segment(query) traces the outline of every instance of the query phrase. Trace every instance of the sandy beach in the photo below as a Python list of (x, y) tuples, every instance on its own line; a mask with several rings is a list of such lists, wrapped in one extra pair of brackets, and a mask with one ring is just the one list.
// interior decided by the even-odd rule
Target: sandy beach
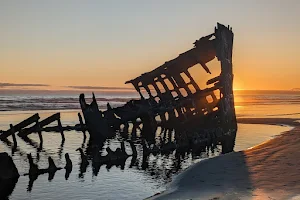
[(300, 124), (297, 119), (279, 118), (239, 118), (238, 123), (254, 124), (285, 125), (292, 126), (292, 129), (268, 141), (244, 151), (234, 152), (209, 159), (203, 161), (195, 164), (174, 178), (174, 179), (167, 188), (167, 190), (148, 199), (226, 199), (230, 200), (235, 199), (294, 199), (300, 199)]

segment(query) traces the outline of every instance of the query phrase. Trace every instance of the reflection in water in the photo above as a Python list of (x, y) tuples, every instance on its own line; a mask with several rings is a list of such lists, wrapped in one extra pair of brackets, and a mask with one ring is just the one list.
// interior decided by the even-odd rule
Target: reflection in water
[(79, 171), (80, 170), (78, 177), (80, 178), (84, 178), (84, 173), (85, 173), (87, 168), (89, 164), (87, 157), (83, 152), (84, 151), (80, 148), (79, 148), (75, 151), (79, 151), (80, 153), (81, 160), (80, 165)]
[(37, 164), (35, 164), (31, 155), (32, 154), (28, 154), (27, 157), (28, 157), (29, 167), (29, 172), (30, 173), (24, 174), (29, 176), (29, 181), (27, 189), (28, 192), (32, 191), (33, 184), (35, 180), (37, 180), (38, 176), (43, 174), (48, 173), (48, 181), (50, 181), (54, 178), (56, 171), (62, 169), (62, 168), (56, 166), (53, 160), (49, 155), (48, 160), (49, 165), (48, 168), (44, 169), (39, 169)]
[[(30, 165), (25, 153), (31, 152), (32, 158), (30, 162), (33, 169), (41, 168), (42, 169), (39, 173), (30, 175), (28, 183), (28, 173), (25, 178), (21, 175), (16, 186), (15, 190), (12, 194), (12, 199), (36, 199), (42, 199), (42, 195), (55, 198), (53, 191), (61, 191), (61, 194), (64, 198), (69, 196), (75, 199), (83, 199), (87, 194), (89, 199), (98, 199), (91, 196), (90, 192), (101, 193), (100, 197), (104, 197), (104, 199), (112, 199), (119, 195), (114, 193), (107, 195), (100, 192), (104, 191), (113, 190), (110, 185), (114, 184), (116, 188), (124, 188), (130, 191), (135, 189), (140, 191), (142, 187), (148, 188), (152, 187), (155, 189), (149, 189), (147, 194), (143, 189), (141, 193), (130, 194), (125, 192), (129, 199), (138, 199), (148, 196), (164, 189), (163, 184), (170, 181), (173, 175), (181, 171), (196, 161), (202, 158), (214, 156), (219, 154), (219, 146), (214, 144), (205, 151), (199, 152), (196, 147), (191, 148), (182, 146), (182, 150), (178, 148), (174, 151), (168, 153), (167, 149), (172, 149), (171, 143), (167, 145), (163, 143), (159, 136), (156, 139), (156, 143), (151, 143), (141, 137), (138, 132), (138, 137), (133, 141), (129, 133), (126, 139), (118, 135), (113, 139), (107, 141), (102, 145), (98, 146), (87, 144), (85, 148), (81, 148), (82, 142), (82, 135), (77, 136), (74, 132), (66, 133), (66, 140), (63, 153), (69, 152), (60, 160), (58, 154), (58, 150), (60, 141), (60, 135), (57, 136), (58, 141), (56, 146), (50, 146), (51, 150), (49, 150), (49, 144), (51, 140), (55, 141), (54, 135), (47, 135), (44, 144), (44, 149), (40, 153), (40, 160), (38, 161), (35, 153), (36, 149), (26, 143), (19, 143), (18, 151), (15, 153), (14, 160), (22, 173), (32, 171), (26, 168)], [(238, 150), (244, 149), (266, 140), (272, 135), (290, 129), (283, 127), (260, 125), (239, 125)], [(44, 170), (48, 168), (48, 158), (50, 155), (54, 162), (59, 167), (64, 167), (64, 169), (57, 172), (52, 181), (52, 184), (47, 184), (49, 176), (48, 171)], [(117, 151), (118, 147), (121, 151), (125, 150), (128, 157), (111, 162), (105, 159), (106, 155)], [(79, 150), (75, 151), (79, 146), (84, 156), (89, 164), (84, 172), (80, 172), (81, 158)], [(127, 182), (133, 182), (134, 184), (127, 186), (123, 186)], [(85, 174), (82, 178), (78, 178), (79, 173)], [(23, 155), (26, 159), (22, 167), (23, 159)], [(79, 190), (81, 188), (91, 187), (87, 190), (85, 189)], [(26, 192), (26, 186), (30, 192), (30, 194)], [(258, 140), (260, 137), (267, 134), (268, 135)], [(59, 188), (65, 188), (64, 192)], [(78, 137), (75, 141), (71, 139)], [(252, 137), (254, 133), (257, 137)], [(22, 162), (18, 162), (20, 157)], [(96, 176), (101, 176), (97, 180)], [(91, 182), (96, 184), (89, 185)], [(76, 162), (79, 157), (79, 163)], [(139, 196), (140, 194), (140, 198), (133, 198)], [(141, 185), (140, 188), (137, 184)]]
[(65, 174), (65, 178), (67, 181), (69, 177), (71, 172), (72, 172), (72, 168), (73, 168), (72, 162), (70, 158), (68, 153), (65, 154), (66, 163), (65, 170), (66, 170)]
[(28, 176), (29, 174), (29, 183), (27, 189), (27, 191), (31, 191), (33, 186), (34, 181), (38, 178), (39, 172), (38, 166), (33, 162), (33, 159), (30, 153), (29, 155), (28, 153), (27, 158), (28, 156), (29, 167), (29, 171)]
[(61, 143), (58, 153), (60, 160), (62, 158), (62, 154), (65, 142), (65, 140), (62, 140)]
[[(92, 143), (88, 140), (88, 144), (85, 144), (84, 137), (77, 145), (72, 152), (69, 145), (68, 140), (75, 136), (70, 134), (70, 138), (66, 135), (66, 140), (61, 142), (57, 149), (59, 151), (46, 149), (49, 143), (49, 139), (39, 144), (30, 138), (23, 138), (23, 141), (35, 150), (33, 155), (37, 155), (34, 160), (31, 153), (27, 154), (26, 162), (29, 162), (29, 169), (25, 175), (29, 178), (27, 189), (28, 193), (34, 191), (34, 184), (40, 175), (48, 174), (48, 182), (55, 181), (55, 175), (57, 171), (62, 169), (60, 166), (63, 158), (62, 154), (65, 153), (64, 157), (65, 165), (63, 165), (64, 173), (64, 179), (69, 181), (73, 167), (72, 160), (79, 156), (78, 171), (78, 178), (82, 183), (86, 178), (87, 168), (91, 167), (93, 177), (98, 177), (101, 166), (105, 166), (107, 172), (111, 171), (112, 167), (122, 170), (140, 171), (151, 179), (162, 180), (165, 182), (169, 182), (173, 174), (177, 173), (189, 165), (188, 160), (201, 158), (213, 155), (212, 153), (208, 154), (206, 150), (216, 148), (219, 153), (218, 147), (213, 144), (213, 140), (206, 140), (198, 141), (198, 145), (194, 145), (184, 137), (178, 138), (175, 143), (174, 130), (170, 129), (161, 129), (154, 139), (143, 137), (142, 128), (136, 128), (135, 133), (128, 133), (128, 129), (125, 125), (122, 130), (117, 130), (116, 137), (99, 144)], [(43, 161), (48, 157), (48, 167), (44, 167)], [(18, 147), (16, 152), (22, 152)], [(24, 151), (20, 156), (24, 158)], [(179, 147), (176, 142), (181, 143)]]
[[(83, 175), (86, 171), (86, 168), (89, 162), (88, 161), (88, 157), (92, 161), (92, 165), (93, 173), (94, 176), (97, 176), (101, 166), (105, 164), (108, 171), (113, 166), (120, 167), (123, 171), (125, 168), (125, 163), (127, 159), (127, 158), (131, 156), (126, 153), (124, 141), (122, 141), (121, 144), (121, 148), (117, 147), (115, 151), (111, 150), (110, 146), (105, 149), (106, 153), (105, 157), (101, 155), (103, 152), (103, 144), (99, 146), (100, 145), (89, 145), (88, 149), (87, 150), (87, 155), (84, 154), (82, 149), (81, 148), (77, 149), (80, 153), (81, 160), (80, 167), (80, 172), (79, 176), (81, 179)], [(136, 153), (136, 149), (132, 151)]]

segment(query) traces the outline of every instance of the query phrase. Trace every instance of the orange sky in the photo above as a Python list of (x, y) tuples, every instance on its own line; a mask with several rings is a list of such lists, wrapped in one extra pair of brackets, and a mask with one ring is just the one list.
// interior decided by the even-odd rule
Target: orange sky
[[(25, 4), (9, 1), (0, 3), (0, 26), (1, 30), (0, 43), (0, 83), (37, 84), (50, 84), (52, 89), (60, 89), (64, 86), (100, 86), (127, 87), (124, 82), (154, 68), (175, 57), (192, 47), (195, 40), (213, 32), (217, 21), (231, 25), (235, 34), (234, 45), (234, 89), (290, 89), (300, 87), (300, 61), (299, 56), (300, 38), (299, 15), (300, 5), (299, 1), (285, 1), (284, 5), (281, 1), (232, 1), (227, 2), (211, 1), (166, 1), (162, 4), (158, 1), (139, 3), (139, 1), (130, 1), (126, 3), (101, 3), (87, 0), (85, 4), (75, 1), (71, 4), (52, 1), (45, 4), (37, 1), (30, 1)], [(203, 73), (203, 69), (199, 67), (195, 72)], [(218, 67), (212, 64), (213, 71)], [(196, 79), (201, 80), (200, 75)]]

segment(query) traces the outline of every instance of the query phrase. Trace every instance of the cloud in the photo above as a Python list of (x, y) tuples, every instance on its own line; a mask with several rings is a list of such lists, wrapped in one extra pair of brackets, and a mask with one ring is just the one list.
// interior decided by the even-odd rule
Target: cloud
[(46, 84), (24, 84), (8, 83), (0, 83), (0, 88), (9, 87), (29, 87), (27, 86), (32, 87), (46, 86), (50, 86)]
[(67, 86), (68, 88), (77, 89), (84, 89), (91, 90), (89, 89), (102, 90), (100, 89), (105, 90), (133, 90), (133, 88), (117, 87), (112, 87), (96, 86)]
[(300, 88), (292, 88), (292, 91), (300, 91)]

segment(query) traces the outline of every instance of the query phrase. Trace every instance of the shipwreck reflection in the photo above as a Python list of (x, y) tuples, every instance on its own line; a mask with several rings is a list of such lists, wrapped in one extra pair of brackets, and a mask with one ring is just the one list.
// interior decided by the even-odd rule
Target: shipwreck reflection
[[(161, 133), (155, 138), (145, 138), (141, 136), (133, 136), (129, 134), (125, 137), (123, 137), (122, 129), (116, 138), (107, 140), (105, 145), (104, 143), (99, 145), (89, 142), (86, 149), (78, 148), (80, 160), (79, 165), (79, 178), (84, 179), (84, 175), (86, 172), (89, 165), (92, 169), (93, 176), (98, 176), (101, 166), (105, 166), (108, 172), (114, 166), (122, 170), (137, 170), (142, 171), (153, 178), (162, 179), (168, 182), (172, 175), (175, 174), (184, 169), (184, 162), (189, 159), (199, 159), (220, 154), (222, 150), (218, 147), (218, 143), (211, 138), (207, 132), (206, 137), (190, 140), (184, 137), (178, 138), (177, 142), (182, 142), (179, 146), (175, 141), (174, 134), (175, 136), (174, 130), (170, 129), (161, 129)], [(115, 150), (110, 149), (113, 143)]]
[[(54, 162), (52, 158), (49, 155), (48, 160), (48, 164), (49, 164), (48, 168), (40, 169), (36, 163), (34, 161), (31, 154), (27, 154), (27, 156), (29, 164), (29, 172), (24, 175), (29, 177), (29, 181), (27, 189), (28, 192), (32, 191), (33, 185), (40, 175), (49, 173), (48, 174), (48, 181), (52, 181), (57, 171), (62, 169), (61, 167), (57, 167)], [(69, 173), (71, 172), (69, 168)]]
[[(138, 171), (145, 174), (152, 179), (159, 179), (167, 182), (171, 180), (172, 175), (179, 172), (188, 166), (187, 162), (212, 156), (217, 155), (221, 153), (220, 145), (220, 141), (215, 139), (214, 135), (217, 134), (215, 129), (211, 132), (202, 130), (201, 134), (194, 133), (195, 137), (190, 138), (183, 134), (176, 134), (181, 136), (175, 139), (175, 130), (170, 128), (161, 129), (157, 129), (154, 138), (144, 138), (140, 131), (137, 127), (137, 134), (132, 137), (130, 129), (124, 138), (124, 132), (121, 130), (116, 131), (116, 136), (101, 143), (92, 141), (90, 137), (87, 143), (83, 147), (79, 141), (79, 147), (73, 152), (64, 153), (64, 158), (62, 154), (64, 151), (64, 141), (58, 148), (55, 154), (47, 153), (47, 149), (43, 149), (42, 154), (40, 154), (40, 145), (36, 145), (35, 142), (28, 138), (24, 140), (28, 144), (36, 149), (37, 153), (34, 160), (31, 154), (27, 154), (27, 158), (29, 166), (29, 171), (25, 174), (29, 179), (27, 189), (28, 193), (33, 190), (35, 181), (42, 175), (48, 175), (48, 181), (55, 181), (55, 175), (58, 170), (64, 170), (64, 176), (65, 180), (69, 179), (75, 166), (78, 171), (77, 176), (79, 181), (86, 179), (85, 174), (89, 172), (87, 168), (91, 169), (92, 176), (98, 176), (102, 165), (109, 174), (112, 167), (122, 170), (131, 170)], [(48, 167), (40, 168), (38, 167), (40, 160), (45, 160), (46, 157), (48, 160)], [(79, 162), (71, 159), (78, 158)]]

